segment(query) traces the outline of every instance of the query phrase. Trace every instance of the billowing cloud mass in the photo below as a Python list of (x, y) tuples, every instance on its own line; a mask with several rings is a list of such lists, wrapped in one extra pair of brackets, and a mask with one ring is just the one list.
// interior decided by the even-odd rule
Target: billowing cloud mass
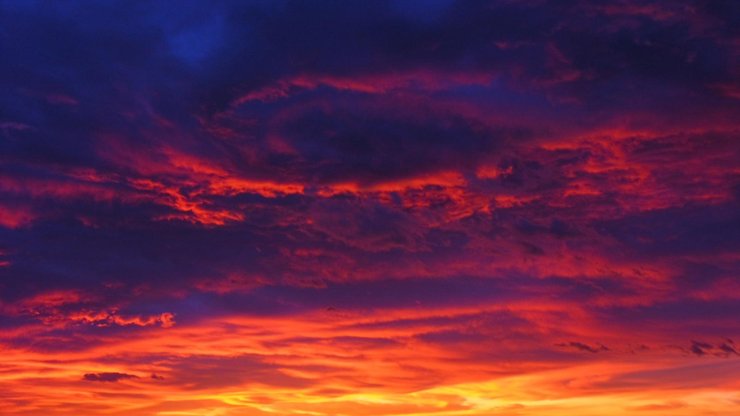
[(3, 415), (513, 415), (520, 416), (607, 415), (736, 416), (740, 400), (740, 4), (731, 0), (662, 1), (498, 0), (83, 2), (18, 1), (0, 3), (0, 401)]

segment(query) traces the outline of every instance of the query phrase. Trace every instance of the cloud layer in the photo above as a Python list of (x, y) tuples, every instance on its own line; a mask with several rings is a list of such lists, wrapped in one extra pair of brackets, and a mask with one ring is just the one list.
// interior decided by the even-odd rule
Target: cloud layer
[(188, 414), (445, 415), (732, 414), (740, 403), (740, 324), (740, 87), (738, 83), (740, 9), (735, 1), (486, 1), (283, 1), (151, 3), (5, 2), (0, 7), (0, 279), (0, 398), (8, 415)]

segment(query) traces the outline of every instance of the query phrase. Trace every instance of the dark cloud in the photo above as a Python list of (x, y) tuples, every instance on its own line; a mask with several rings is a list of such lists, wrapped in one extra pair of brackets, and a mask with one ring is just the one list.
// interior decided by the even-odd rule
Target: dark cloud
[(609, 351), (609, 348), (601, 344), (596, 344), (594, 346), (580, 342), (572, 341), (571, 342), (555, 344), (559, 347), (571, 348), (580, 351), (592, 353), (597, 353), (605, 351)]
[(133, 375), (124, 373), (110, 372), (104, 372), (102, 373), (88, 373), (83, 376), (83, 380), (87, 381), (102, 382), (110, 382), (114, 383), (121, 380), (132, 379), (136, 379), (140, 377)]
[(689, 352), (695, 355), (700, 356), (710, 355), (726, 357), (739, 355), (734, 343), (731, 339), (727, 339), (723, 342), (716, 344), (700, 341), (692, 340), (689, 348)]
[(730, 355), (740, 355), (740, 354), (737, 350), (735, 344), (731, 339), (727, 339), (726, 341), (719, 344), (717, 348), (724, 353)]
[(737, 201), (732, 200), (724, 204), (702, 205), (689, 205), (652, 210), (644, 213), (638, 213), (604, 223), (604, 230), (634, 249), (645, 255), (656, 256), (664, 255), (669, 256), (681, 253), (735, 252), (740, 244), (740, 233), (736, 232), (740, 227), (740, 217)]
[(283, 161), (287, 166), (304, 170), (301, 175), (312, 181), (333, 182), (341, 178), (345, 180), (356, 180), (363, 183), (413, 176), (446, 169), (459, 169), (467, 167), (493, 152), (503, 143), (527, 135), (512, 129), (492, 128), (476, 120), (453, 114), (436, 114), (433, 109), (416, 108), (412, 111), (387, 104), (381, 109), (376, 106), (365, 107), (355, 102), (332, 110), (312, 109), (283, 121), (278, 134), (297, 151), (296, 159), (288, 158)]
[(691, 344), (690, 351), (694, 354), (699, 356), (706, 355), (708, 351), (714, 348), (715, 347), (711, 344), (704, 342), (696, 341), (692, 341)]

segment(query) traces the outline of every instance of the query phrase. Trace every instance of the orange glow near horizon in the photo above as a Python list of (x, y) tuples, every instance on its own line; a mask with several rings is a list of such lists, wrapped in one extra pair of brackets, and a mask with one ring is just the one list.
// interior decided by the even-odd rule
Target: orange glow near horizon
[[(689, 358), (671, 349), (670, 340), (654, 339), (639, 352), (616, 349), (600, 353), (600, 359), (579, 360), (580, 351), (567, 349), (549, 360), (534, 356), (507, 363), (474, 359), (493, 345), (459, 341), (454, 348), (442, 348), (423, 342), (424, 334), (445, 330), (445, 326), (426, 324), (424, 320), (461, 318), (473, 324), (488, 312), (446, 309), (435, 312), (387, 311), (382, 314), (345, 314), (338, 310), (313, 312), (300, 319), (285, 317), (247, 319), (240, 317), (201, 321), (197, 325), (147, 328), (135, 336), (110, 336), (101, 344), (72, 348), (52, 354), (19, 349), (3, 352), (1, 383), (4, 398), (15, 404), (3, 414), (55, 414), (204, 415), (312, 414), (317, 415), (487, 415), (499, 413), (521, 415), (660, 414), (691, 415), (700, 410), (709, 414), (733, 415), (740, 397), (740, 381), (730, 375), (740, 370), (739, 360)], [(531, 328), (552, 343), (559, 339), (556, 328)], [(515, 346), (505, 342), (497, 345), (503, 355), (517, 356)], [(42, 342), (46, 328), (36, 326), (25, 329)], [(588, 336), (590, 328), (568, 331), (573, 336)], [(532, 311), (521, 311), (522, 316), (538, 316)], [(397, 329), (393, 324), (410, 320)], [(4, 340), (17, 334), (4, 334)]]

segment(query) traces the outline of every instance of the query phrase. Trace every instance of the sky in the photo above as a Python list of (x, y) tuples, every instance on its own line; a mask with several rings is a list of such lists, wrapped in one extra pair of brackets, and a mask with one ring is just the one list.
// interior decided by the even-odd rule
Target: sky
[(740, 402), (740, 1), (559, 0), (77, 1), (4, 0), (0, 5), (0, 413), (7, 416), (256, 416), (279, 415), (734, 416)]

